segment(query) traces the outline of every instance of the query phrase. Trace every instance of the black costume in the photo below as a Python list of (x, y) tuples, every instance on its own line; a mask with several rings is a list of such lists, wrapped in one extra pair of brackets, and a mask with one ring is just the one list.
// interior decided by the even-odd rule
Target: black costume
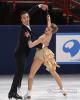
[[(30, 35), (34, 32), (30, 31), (30, 30), (27, 26), (23, 25), (21, 25), (21, 32), (19, 40), (17, 47), (15, 51), (16, 66), (17, 67), (16, 72), (14, 76), (13, 82), (9, 93), (8, 96), (9, 98), (16, 97), (12, 94), (14, 93), (17, 94), (17, 87), (22, 85), (21, 84), (21, 83), (24, 70), (25, 62), (25, 58), (27, 58), (29, 54), (30, 50), (30, 48), (28, 46), (28, 39), (25, 35), (24, 33), (27, 32), (29, 32)], [(37, 4), (36, 6), (32, 7), (28, 12), (30, 16), (31, 17), (39, 8)]]

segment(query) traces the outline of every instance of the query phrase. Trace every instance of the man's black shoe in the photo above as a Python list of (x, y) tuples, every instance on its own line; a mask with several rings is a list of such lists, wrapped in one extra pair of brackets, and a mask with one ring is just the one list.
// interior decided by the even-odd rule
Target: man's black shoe
[(13, 98), (18, 99), (22, 99), (22, 96), (20, 96), (16, 93), (9, 93), (8, 96), (9, 99)]

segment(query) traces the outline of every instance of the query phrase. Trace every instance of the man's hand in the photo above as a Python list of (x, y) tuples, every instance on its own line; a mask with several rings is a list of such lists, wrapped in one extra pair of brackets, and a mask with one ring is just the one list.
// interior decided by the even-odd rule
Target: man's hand
[(44, 4), (39, 4), (38, 7), (45, 11), (48, 10), (48, 5)]
[(24, 34), (27, 38), (28, 37), (30, 36), (29, 32), (25, 32)]

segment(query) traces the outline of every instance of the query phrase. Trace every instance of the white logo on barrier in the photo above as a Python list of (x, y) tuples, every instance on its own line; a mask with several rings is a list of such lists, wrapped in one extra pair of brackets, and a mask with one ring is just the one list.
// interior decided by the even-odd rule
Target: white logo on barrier
[(76, 34), (69, 33), (62, 34), (64, 33), (62, 33), (58, 34), (60, 33), (56, 34), (56, 61), (60, 63), (80, 63), (80, 34), (78, 33), (79, 34), (74, 33)]

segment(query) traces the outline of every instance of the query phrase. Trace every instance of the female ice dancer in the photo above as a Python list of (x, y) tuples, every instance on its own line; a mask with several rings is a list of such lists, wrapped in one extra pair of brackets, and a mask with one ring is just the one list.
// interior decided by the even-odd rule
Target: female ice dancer
[[(66, 93), (63, 88), (62, 82), (60, 77), (56, 71), (56, 66), (59, 67), (59, 64), (58, 66), (55, 60), (54, 55), (54, 54), (48, 47), (53, 34), (56, 32), (57, 32), (58, 28), (57, 25), (51, 23), (51, 19), (49, 13), (47, 15), (47, 26), (45, 30), (43, 35), (42, 35), (36, 40), (32, 42), (33, 41), (29, 40), (29, 47), (31, 48), (41, 43), (42, 44), (42, 48), (40, 49), (41, 48), (36, 48), (36, 52), (35, 55), (31, 68), (30, 73), (28, 79), (28, 93), (24, 96), (24, 100), (28, 98), (29, 100), (31, 97), (32, 85), (33, 79), (36, 73), (39, 69), (42, 64), (43, 64), (47, 67), (45, 68), (48, 68), (51, 74), (55, 79), (60, 89), (60, 90), (65, 97)], [(28, 34), (24, 34), (26, 35), (27, 38), (28, 36)]]

